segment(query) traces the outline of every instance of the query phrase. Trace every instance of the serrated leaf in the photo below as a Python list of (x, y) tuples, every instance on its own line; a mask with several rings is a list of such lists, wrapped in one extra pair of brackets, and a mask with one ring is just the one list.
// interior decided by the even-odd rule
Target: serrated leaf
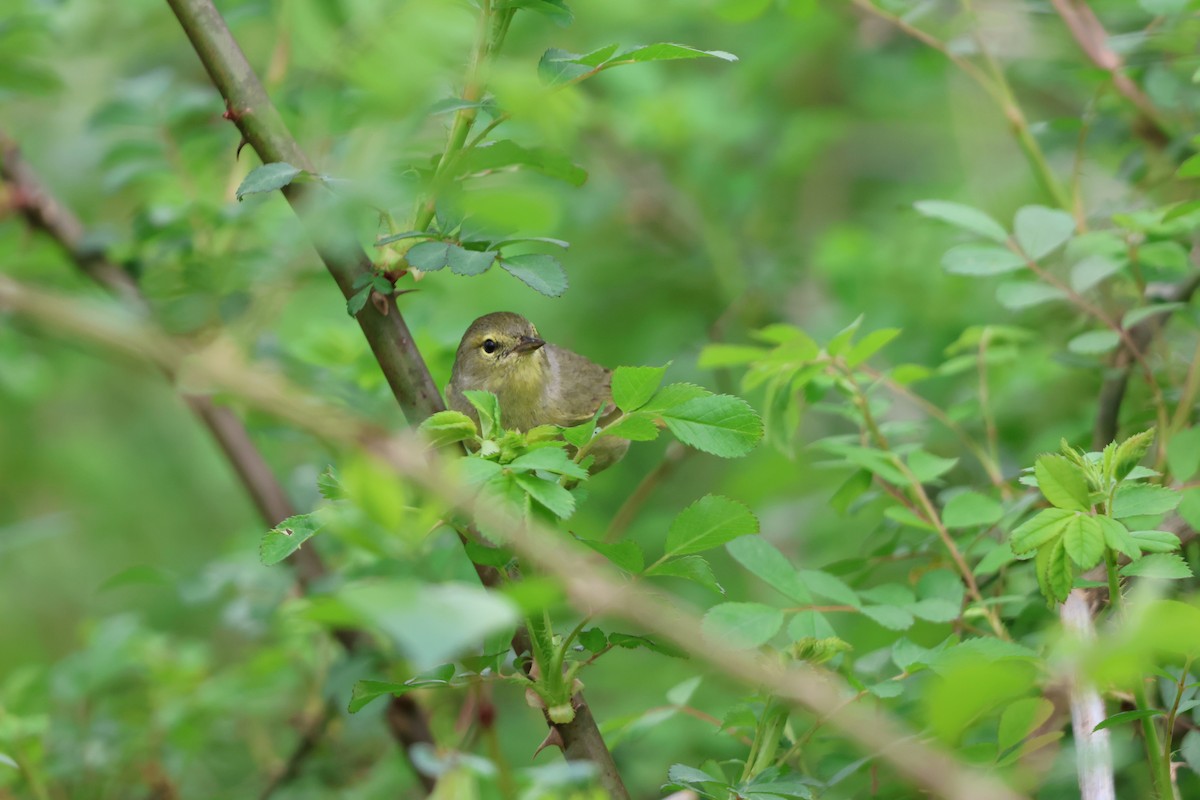
[(364, 308), (370, 296), (372, 288), (368, 285), (358, 291), (348, 298), (346, 307), (348, 315), (354, 317)]
[(449, 266), (454, 273), (466, 276), (473, 276), (483, 273), (492, 266), (498, 255), (495, 251), (482, 251), (468, 250), (453, 243), (441, 241), (430, 241), (416, 244), (406, 253), (406, 259), (410, 266), (425, 272), (433, 272)]
[(1140, 558), (1141, 550), (1136, 540), (1129, 532), (1124, 524), (1110, 517), (1100, 516), (1096, 518), (1103, 535), (1105, 545), (1112, 550), (1122, 553), (1133, 559)]
[(679, 513), (672, 523), (666, 540), (665, 555), (669, 557), (702, 552), (725, 544), (741, 536), (758, 532), (758, 521), (745, 505), (718, 495), (706, 495)]
[(553, 297), (561, 296), (568, 287), (567, 276), (560, 262), (555, 257), (544, 254), (524, 254), (526, 255), (506, 256), (499, 261), (502, 268), (541, 294)]
[(1057, 508), (1080, 511), (1090, 511), (1089, 492), (1086, 481), (1079, 468), (1062, 456), (1051, 454), (1039, 456), (1035, 463), (1035, 474), (1040, 490), (1049, 502)]
[(633, 47), (613, 57), (610, 61), (620, 62), (625, 61), (642, 62), (685, 59), (710, 58), (733, 62), (738, 60), (737, 56), (724, 51), (714, 50), (703, 50), (689, 46), (673, 43), (657, 43), (648, 45)]
[(287, 518), (262, 536), (260, 544), (260, 560), (263, 565), (268, 566), (278, 563), (288, 557), (319, 530), (321, 525), (311, 513)]
[(662, 387), (640, 411), (645, 414), (658, 413), (679, 406), (696, 399), (715, 396), (712, 392), (694, 384), (686, 383), (675, 383)]
[(629, 439), (633, 441), (652, 441), (658, 438), (661, 429), (648, 417), (639, 415), (620, 418), (603, 429), (603, 435)]
[(1113, 477), (1119, 481), (1131, 476), (1133, 471), (1148, 451), (1154, 439), (1156, 431), (1154, 427), (1129, 437), (1118, 445), (1113, 460)]
[(938, 623), (948, 623), (958, 619), (962, 610), (961, 603), (957, 603), (941, 598), (927, 598), (913, 603), (906, 606), (906, 610), (915, 616), (928, 621)]
[(601, 652), (608, 645), (608, 637), (601, 629), (593, 627), (585, 630), (580, 633), (578, 637), (579, 643), (586, 649), (593, 654)]
[(952, 248), (943, 255), (940, 263), (947, 273), (973, 277), (987, 277), (1019, 271), (1026, 268), (1027, 264), (1023, 257), (1004, 247), (982, 244), (964, 244)]
[(1024, 254), (1034, 261), (1040, 260), (1068, 241), (1075, 232), (1075, 221), (1071, 214), (1061, 210), (1036, 205), (1023, 207), (1017, 211), (1014, 221), (1014, 235)]
[(1112, 507), (1112, 516), (1119, 519), (1141, 516), (1154, 516), (1164, 514), (1174, 509), (1179, 505), (1181, 498), (1180, 493), (1161, 486), (1141, 484), (1123, 484), (1116, 491)]
[(686, 555), (661, 562), (645, 572), (646, 576), (673, 577), (680, 578), (694, 582), (723, 596), (725, 592), (723, 588), (717, 581), (708, 561), (699, 555)]
[(446, 664), (401, 683), (369, 680), (361, 680), (355, 683), (348, 709), (350, 714), (356, 713), (376, 698), (386, 695), (401, 696), (415, 689), (444, 686), (448, 686), (455, 673), (454, 665)]
[(696, 398), (662, 410), (660, 414), (670, 430), (683, 444), (725, 458), (744, 456), (752, 450), (763, 437), (763, 422), (745, 400), (729, 395), (711, 395)]
[(957, 464), (959, 458), (947, 458), (939, 457), (922, 450), (915, 450), (907, 456), (907, 466), (919, 482), (926, 483), (934, 480), (947, 472)]
[(481, 434), (484, 438), (490, 438), (502, 429), (499, 402), (496, 396), (490, 392), (479, 390), (465, 390), (461, 393), (472, 405), (479, 414)]
[(1181, 541), (1177, 535), (1167, 531), (1146, 530), (1129, 532), (1131, 537), (1143, 551), (1149, 553), (1168, 553), (1176, 551), (1181, 547)]
[(1083, 571), (1096, 565), (1103, 556), (1105, 547), (1105, 532), (1095, 517), (1081, 514), (1067, 521), (1063, 531), (1063, 544), (1069, 556)]
[(659, 389), (667, 367), (618, 367), (613, 371), (611, 379), (611, 388), (613, 400), (617, 407), (624, 412), (629, 413), (643, 407)]
[(943, 523), (950, 528), (964, 528), (991, 525), (999, 521), (1003, 514), (1003, 509), (998, 501), (976, 492), (968, 491), (954, 495), (946, 504), (942, 513)]
[(1188, 565), (1178, 553), (1152, 553), (1130, 563), (1123, 567), (1120, 571), (1123, 576), (1134, 576), (1158, 579), (1185, 579), (1193, 577), (1192, 571)]
[(345, 498), (345, 493), (335, 472), (332, 466), (328, 466), (320, 475), (317, 482), (319, 492), (326, 500), (335, 501)]
[(751, 573), (788, 598), (799, 604), (809, 603), (812, 599), (796, 569), (774, 545), (757, 535), (747, 535), (734, 539), (726, 544), (726, 550), (734, 559)]
[(924, 216), (940, 220), (961, 229), (1001, 243), (1006, 242), (1008, 234), (1000, 224), (984, 212), (970, 206), (954, 202), (938, 200), (925, 200), (914, 203), (916, 210)]
[(703, 616), (702, 629), (707, 637), (726, 646), (753, 648), (764, 644), (776, 635), (783, 626), (784, 618), (781, 610), (759, 603), (732, 602), (715, 605)]
[(1085, 332), (1074, 337), (1067, 343), (1067, 349), (1071, 352), (1083, 355), (1097, 355), (1110, 352), (1120, 345), (1120, 336), (1117, 332), (1110, 330), (1098, 330)]
[(530, 471), (541, 470), (582, 480), (588, 477), (587, 470), (572, 460), (566, 451), (560, 447), (541, 447), (518, 457), (506, 465), (509, 470), (518, 471)]
[(581, 539), (582, 543), (603, 556), (619, 568), (627, 572), (634, 573), (642, 572), (644, 565), (644, 556), (641, 548), (635, 541), (625, 540), (619, 542), (609, 543), (586, 539)]
[(1074, 584), (1074, 574), (1071, 564), (1071, 560), (1065, 549), (1063, 538), (1059, 537), (1051, 544), (1038, 550), (1036, 565), (1039, 584), (1048, 600), (1061, 603), (1066, 599)]
[(271, 162), (256, 168), (249, 173), (236, 190), (235, 196), (239, 200), (243, 199), (246, 195), (274, 191), (288, 185), (305, 171), (285, 162)]
[(516, 484), (522, 488), (530, 497), (561, 519), (569, 518), (575, 510), (575, 498), (569, 491), (557, 482), (544, 480), (532, 474), (516, 472), (511, 476)]
[(424, 420), (419, 427), (420, 433), (426, 437), (432, 447), (438, 448), (459, 442), (476, 438), (477, 430), (474, 421), (466, 415), (458, 411), (446, 410), (434, 414)]
[(1040, 548), (1061, 536), (1068, 521), (1076, 515), (1074, 511), (1056, 508), (1042, 510), (1011, 533), (1010, 546), (1015, 554), (1021, 555)]

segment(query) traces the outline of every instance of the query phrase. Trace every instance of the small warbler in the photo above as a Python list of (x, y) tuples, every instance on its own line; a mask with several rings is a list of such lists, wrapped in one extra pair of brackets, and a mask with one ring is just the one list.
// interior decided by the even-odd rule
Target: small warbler
[[(458, 348), (446, 393), (449, 407), (466, 414), (478, 423), (478, 412), (462, 393), (468, 390), (485, 390), (498, 397), (503, 427), (525, 431), (540, 425), (575, 426), (591, 420), (602, 406), (608, 406), (600, 420), (601, 425), (618, 413), (611, 399), (611, 372), (580, 355), (544, 341), (532, 323), (516, 313), (496, 312), (476, 319), (466, 331)], [(589, 470), (596, 473), (619, 461), (629, 447), (629, 440), (606, 436), (590, 447), (587, 452), (596, 457)]]

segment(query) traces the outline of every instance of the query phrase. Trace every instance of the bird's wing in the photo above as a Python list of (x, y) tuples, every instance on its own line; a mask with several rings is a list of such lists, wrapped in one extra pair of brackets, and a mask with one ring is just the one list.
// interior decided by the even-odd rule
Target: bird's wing
[(560, 389), (549, 402), (554, 419), (546, 421), (562, 426), (571, 426), (581, 424), (591, 419), (602, 404), (612, 405), (611, 394), (611, 371), (578, 354), (551, 344), (546, 346), (555, 378), (551, 383)]

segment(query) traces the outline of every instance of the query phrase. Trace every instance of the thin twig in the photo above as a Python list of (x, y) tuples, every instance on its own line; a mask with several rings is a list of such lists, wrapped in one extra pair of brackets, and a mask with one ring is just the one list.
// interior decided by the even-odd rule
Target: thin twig
[(693, 451), (676, 442), (672, 442), (667, 448), (662, 459), (654, 469), (646, 475), (617, 511), (604, 536), (604, 541), (611, 543), (619, 540), (661, 482), (670, 476)]

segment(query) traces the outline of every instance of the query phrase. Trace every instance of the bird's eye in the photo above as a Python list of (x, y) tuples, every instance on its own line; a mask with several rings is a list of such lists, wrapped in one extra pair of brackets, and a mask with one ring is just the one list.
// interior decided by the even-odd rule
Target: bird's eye
[(497, 343), (493, 340), (489, 338), (483, 342), (482, 347), (485, 353), (490, 354), (494, 353), (498, 347)]

